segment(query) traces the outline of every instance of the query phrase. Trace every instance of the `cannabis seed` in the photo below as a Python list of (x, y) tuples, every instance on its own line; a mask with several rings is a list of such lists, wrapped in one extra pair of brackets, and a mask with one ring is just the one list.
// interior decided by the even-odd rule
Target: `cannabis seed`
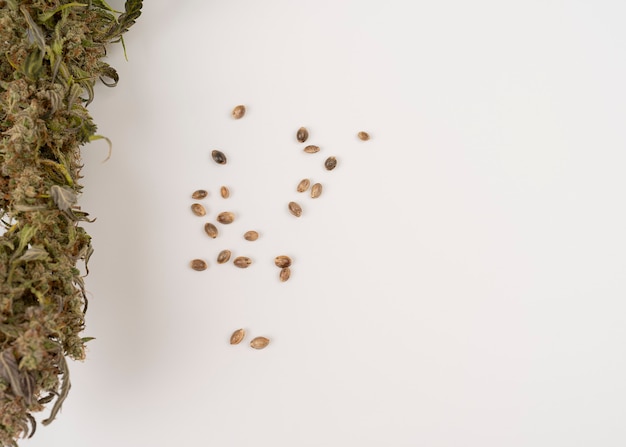
[(209, 222), (205, 224), (204, 229), (208, 236), (212, 238), (216, 238), (218, 235), (218, 231), (217, 227), (213, 224)]
[(191, 209), (193, 213), (197, 216), (202, 216), (206, 215), (206, 211), (204, 207), (200, 204), (199, 203), (195, 203), (191, 205)]
[(205, 190), (200, 189), (193, 192), (191, 197), (194, 199), (198, 200), (203, 199), (208, 196), (208, 192)]
[(217, 221), (222, 224), (229, 224), (233, 222), (235, 217), (233, 213), (231, 212), (221, 212), (217, 217)]
[(252, 231), (247, 231), (244, 235), (244, 239), (246, 239), (248, 241), (255, 241), (257, 240), (259, 236), (258, 232), (254, 231), (250, 230)]
[(276, 256), (274, 261), (276, 266), (280, 268), (283, 268), (288, 267), (291, 265), (292, 261), (290, 257), (285, 255)]
[(268, 338), (262, 337), (256, 337), (250, 342), (250, 346), (255, 349), (262, 349), (268, 346), (268, 345), (270, 341)]
[(229, 197), (230, 196), (230, 192), (228, 187), (224, 186), (221, 186), (220, 191), (221, 197), (225, 199)]
[(308, 179), (304, 179), (300, 181), (297, 187), (297, 192), (303, 192), (307, 190), (309, 188), (310, 184), (310, 180)]
[(245, 330), (242, 328), (233, 332), (230, 338), (230, 344), (233, 345), (239, 344), (244, 338), (245, 336)]
[(367, 132), (361, 131), (357, 133), (357, 135), (360, 140), (365, 141), (369, 140), (370, 138), (369, 134)]
[(307, 129), (303, 127), (301, 127), (297, 132), (296, 137), (299, 142), (303, 143), (307, 140), (309, 135)]
[(231, 254), (232, 253), (228, 250), (223, 250), (218, 254), (217, 259), (217, 263), (219, 264), (223, 264), (229, 261)]
[(332, 170), (336, 167), (337, 163), (337, 159), (334, 157), (332, 156), (327, 158), (324, 164), (326, 169), (330, 171), (331, 170)]
[(316, 153), (320, 151), (320, 148), (317, 146), (313, 145), (309, 145), (304, 148), (304, 152), (309, 153), (309, 154)]
[(239, 256), (241, 257), (236, 257), (233, 262), (234, 262), (234, 265), (240, 268), (246, 268), (251, 265), (252, 261), (249, 257)]
[(235, 107), (232, 112), (232, 117), (235, 119), (239, 119), (243, 117), (245, 115), (246, 109), (244, 105), (239, 105)]
[(322, 191), (322, 185), (319, 183), (317, 183), (313, 185), (311, 191), (311, 197), (313, 198), (317, 198), (321, 195)]
[(193, 270), (200, 271), (206, 270), (208, 266), (206, 262), (204, 260), (200, 259), (195, 259), (190, 262), (190, 265)]
[(227, 159), (224, 153), (218, 150), (213, 150), (212, 153), (212, 157), (215, 162), (222, 165), (227, 163)]
[(290, 277), (290, 274), (291, 272), (289, 267), (285, 267), (281, 269), (279, 276), (280, 281), (283, 282), (287, 281)]
[(302, 213), (302, 209), (300, 205), (295, 202), (289, 202), (288, 206), (290, 213), (297, 217), (300, 217)]

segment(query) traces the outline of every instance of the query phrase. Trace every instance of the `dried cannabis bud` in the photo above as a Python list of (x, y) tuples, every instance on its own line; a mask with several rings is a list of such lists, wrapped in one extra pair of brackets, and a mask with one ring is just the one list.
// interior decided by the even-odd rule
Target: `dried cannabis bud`
[(0, 446), (16, 446), (18, 438), (34, 434), (35, 420), (31, 413), (42, 411), (46, 403), (53, 401), (49, 417), (42, 422), (45, 426), (54, 419), (70, 389), (69, 373), (66, 359), (84, 359), (86, 338), (81, 336), (87, 304), (83, 277), (77, 267), (77, 261), (84, 261), (85, 267), (93, 251), (90, 237), (81, 225), (89, 216), (77, 206), (81, 165), (80, 146), (103, 137), (96, 134), (96, 126), (86, 108), (93, 99), (95, 82), (99, 79), (108, 86), (115, 86), (119, 78), (114, 68), (103, 62), (107, 44), (118, 42), (141, 14), (142, 0), (126, 0), (124, 12), (113, 11), (104, 0), (89, 0), (82, 3), (65, 0), (0, 0), (0, 228), (0, 325)]

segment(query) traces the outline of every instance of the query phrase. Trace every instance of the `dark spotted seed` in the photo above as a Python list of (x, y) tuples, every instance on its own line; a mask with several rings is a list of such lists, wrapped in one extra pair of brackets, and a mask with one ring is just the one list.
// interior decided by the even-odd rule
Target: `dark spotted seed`
[(217, 263), (219, 264), (223, 264), (229, 261), (231, 254), (232, 253), (228, 250), (222, 250), (218, 255), (217, 259)]
[(224, 153), (218, 150), (213, 150), (212, 153), (212, 157), (215, 162), (222, 165), (227, 163), (227, 159)]
[(290, 278), (290, 274), (291, 272), (289, 267), (285, 267), (283, 268), (282, 268), (279, 274), (279, 278), (281, 282), (285, 282), (286, 281)]
[(337, 159), (334, 157), (332, 156), (327, 158), (324, 164), (325, 168), (330, 171), (331, 170), (333, 170), (337, 165)]
[(204, 207), (200, 204), (199, 203), (195, 203), (191, 205), (191, 209), (193, 213), (197, 216), (202, 216), (206, 215), (206, 211)]
[(249, 257), (239, 256), (241, 257), (236, 257), (233, 262), (235, 266), (239, 267), (240, 268), (246, 268), (251, 265), (252, 261)]
[(235, 119), (239, 119), (243, 117), (245, 115), (246, 109), (244, 105), (239, 105), (235, 107), (232, 112), (232, 117)]
[(208, 192), (205, 190), (200, 189), (193, 192), (191, 197), (194, 199), (198, 200), (203, 199), (208, 196)]
[(319, 152), (320, 150), (319, 146), (313, 145), (309, 145), (304, 148), (304, 152), (311, 154)]
[(297, 141), (303, 143), (307, 140), (309, 135), (307, 129), (303, 127), (302, 127), (300, 128), (299, 128), (296, 135)]
[(221, 197), (225, 199), (228, 198), (229, 198), (230, 194), (229, 188), (225, 186), (221, 186), (220, 191)]
[(234, 214), (231, 212), (223, 212), (217, 215), (217, 221), (222, 224), (229, 224), (233, 222), (235, 218)]
[(309, 188), (310, 184), (310, 180), (308, 179), (302, 179), (297, 186), (297, 192), (303, 192), (307, 190)]
[(321, 195), (322, 191), (322, 185), (319, 183), (317, 183), (313, 185), (311, 191), (311, 197), (313, 198), (317, 198)]
[(199, 259), (195, 259), (190, 262), (191, 269), (198, 271), (202, 271), (207, 269), (207, 263), (203, 260)]
[(246, 239), (248, 241), (255, 241), (257, 240), (259, 236), (258, 232), (254, 231), (250, 230), (252, 231), (247, 231), (244, 235), (244, 239)]
[(300, 205), (295, 202), (289, 202), (288, 207), (289, 210), (291, 214), (297, 217), (300, 217), (302, 213), (302, 209)]
[(218, 231), (217, 227), (213, 224), (209, 222), (205, 224), (204, 229), (208, 236), (212, 238), (216, 238), (218, 235)]
[(369, 140), (370, 138), (369, 134), (367, 132), (361, 131), (357, 133), (357, 135), (360, 140), (365, 141)]
[(289, 267), (292, 263), (292, 261), (290, 257), (285, 255), (280, 255), (276, 257), (275, 258), (274, 262), (277, 267), (282, 268)]

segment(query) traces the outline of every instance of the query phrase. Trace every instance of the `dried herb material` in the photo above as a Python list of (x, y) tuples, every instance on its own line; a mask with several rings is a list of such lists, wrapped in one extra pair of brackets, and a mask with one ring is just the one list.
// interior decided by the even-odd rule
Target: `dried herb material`
[(291, 272), (290, 268), (289, 267), (285, 267), (283, 268), (282, 268), (279, 274), (279, 278), (281, 282), (285, 282), (286, 281), (290, 278)]
[(233, 332), (230, 338), (230, 344), (232, 345), (236, 345), (240, 343), (244, 339), (246, 334), (245, 330), (242, 328)]
[(270, 341), (268, 338), (264, 337), (257, 337), (252, 340), (251, 339), (250, 345), (251, 347), (258, 350), (263, 349), (269, 345)]
[(191, 261), (190, 265), (193, 270), (199, 271), (203, 271), (207, 269), (208, 267), (207, 263), (203, 260), (201, 259), (195, 259)]
[(249, 257), (241, 256), (240, 257), (236, 257), (233, 262), (235, 266), (236, 266), (240, 268), (246, 268), (250, 266), (252, 262), (252, 261)]
[(299, 218), (302, 214), (302, 210), (301, 206), (297, 203), (292, 201), (293, 202), (289, 202), (288, 207), (289, 210), (291, 214)]
[(214, 239), (218, 236), (218, 232), (219, 233), (217, 228), (213, 223), (207, 222), (204, 226), (205, 231), (208, 236)]
[(274, 261), (276, 266), (280, 268), (283, 268), (291, 266), (292, 262), (291, 258), (288, 256), (284, 255), (280, 255), (276, 257)]
[(309, 145), (304, 148), (304, 152), (307, 153), (311, 154), (316, 153), (320, 151), (320, 147), (315, 145)]
[(212, 157), (215, 162), (215, 163), (223, 165), (227, 163), (227, 159), (224, 153), (218, 150), (213, 150), (212, 153)]
[(239, 119), (243, 117), (245, 115), (246, 109), (244, 105), (239, 105), (235, 107), (232, 112), (232, 117), (235, 119)]
[(198, 203), (195, 203), (191, 205), (191, 209), (194, 215), (195, 214), (197, 216), (205, 216), (206, 214), (206, 210), (203, 205), (202, 205)]
[(317, 183), (313, 185), (311, 189), (311, 198), (319, 198), (322, 193), (322, 185), (319, 183)]
[(35, 430), (34, 413), (42, 411), (50, 403), (49, 416), (42, 421), (45, 426), (54, 420), (70, 390), (68, 359), (85, 359), (85, 344), (92, 337), (83, 337), (87, 300), (84, 277), (77, 265), (83, 261), (86, 267), (93, 250), (90, 237), (83, 225), (90, 221), (88, 213), (79, 208), (78, 199), (81, 192), (81, 147), (89, 142), (107, 138), (96, 134), (96, 126), (87, 108), (94, 98), (98, 79), (111, 87), (117, 84), (119, 77), (115, 69), (104, 61), (108, 44), (120, 41), (141, 13), (142, 0), (127, 0), (121, 15), (102, 1), (75, 2), (56, 0), (0, 0), (0, 391), (0, 446), (16, 446), (18, 438), (32, 435)]
[(327, 170), (333, 170), (337, 165), (337, 160), (335, 157), (331, 156), (326, 159), (324, 165)]
[(300, 181), (296, 188), (297, 192), (303, 192), (307, 190), (309, 188), (310, 184), (310, 180), (308, 179), (304, 179)]
[(257, 240), (259, 236), (258, 232), (251, 230), (252, 231), (247, 231), (244, 235), (244, 239), (248, 241), (255, 241)]
[(231, 251), (227, 250), (221, 250), (217, 257), (217, 263), (219, 264), (223, 264), (229, 261), (229, 260), (231, 256)]
[(218, 214), (217, 218), (216, 218), (219, 223), (224, 224), (231, 224), (234, 220), (235, 218), (234, 213), (230, 212), (222, 212)]
[(208, 191), (201, 189), (194, 191), (191, 196), (192, 198), (196, 200), (200, 200), (206, 198), (208, 195)]
[(230, 196), (230, 192), (229, 188), (225, 186), (221, 186), (220, 191), (221, 197), (225, 199), (229, 198)]
[(360, 140), (365, 141), (369, 140), (370, 138), (369, 134), (367, 132), (361, 131), (357, 133), (357, 135)]
[(296, 138), (298, 142), (303, 143), (308, 139), (309, 134), (307, 129), (303, 127), (299, 128), (296, 134)]

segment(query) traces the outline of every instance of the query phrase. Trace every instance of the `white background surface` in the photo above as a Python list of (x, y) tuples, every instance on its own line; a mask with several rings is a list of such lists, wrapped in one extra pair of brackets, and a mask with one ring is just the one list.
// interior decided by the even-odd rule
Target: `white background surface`
[[(108, 59), (122, 77), (116, 89), (98, 88), (91, 110), (102, 134), (114, 140), (113, 157), (105, 164), (106, 145), (100, 141), (85, 148), (83, 208), (98, 220), (89, 226), (95, 249), (86, 281), (90, 299), (85, 336), (93, 336), (85, 363), (71, 363), (73, 389), (56, 421), (23, 446), (341, 447), (346, 446), (614, 447), (626, 445), (625, 285), (626, 219), (624, 213), (626, 31), (623, 25), (626, 7), (621, 1), (346, 1), (163, 1), (148, 1), (137, 25), (126, 35), (128, 63), (117, 46)], [(235, 212), (238, 220), (212, 241), (203, 232), (203, 224), (225, 209)], [(247, 271), (215, 263), (215, 256), (224, 247), (255, 260)], [(279, 253), (294, 258), (292, 279), (280, 284), (272, 260)], [(323, 197), (313, 200), (294, 191), (303, 176), (324, 184)], [(209, 189), (206, 219), (191, 215), (191, 191)], [(294, 133), (301, 126), (309, 127), (309, 143), (321, 146), (320, 154), (304, 155)], [(266, 350), (254, 351), (247, 342), (260, 334), (273, 340)], [(240, 346), (229, 346), (229, 335), (241, 326), (250, 334)], [(187, 265), (196, 256), (209, 260), (209, 270), (194, 273)], [(218, 167), (209, 157), (215, 147), (228, 154), (228, 165)], [(286, 211), (287, 201), (300, 200), (304, 214), (297, 220)], [(244, 120), (231, 120), (230, 110), (241, 102), (249, 107)], [(340, 160), (336, 170), (327, 173), (321, 163), (331, 154)], [(262, 236), (251, 244), (240, 235), (255, 228)], [(359, 129), (369, 131), (373, 138), (364, 144), (355, 137)], [(218, 197), (221, 184), (231, 186), (231, 199)]]

